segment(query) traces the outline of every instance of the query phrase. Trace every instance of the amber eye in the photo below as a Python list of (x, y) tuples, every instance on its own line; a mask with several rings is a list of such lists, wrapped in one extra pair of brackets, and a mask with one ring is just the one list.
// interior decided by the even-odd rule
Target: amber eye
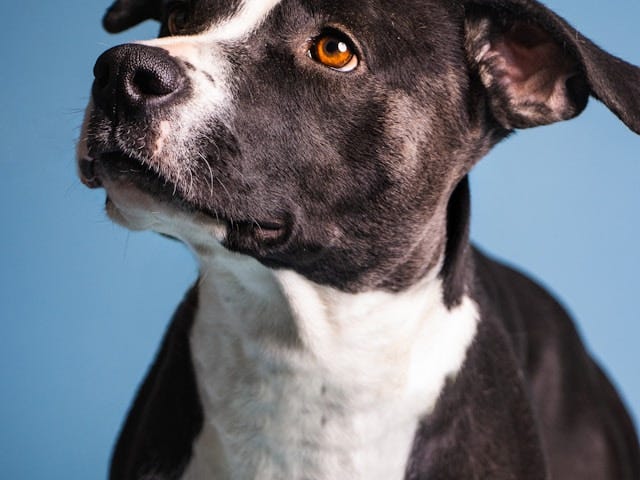
[(338, 33), (329, 33), (320, 36), (314, 40), (309, 51), (309, 55), (316, 61), (332, 69), (343, 72), (348, 72), (354, 70), (358, 64), (358, 58), (354, 51), (350, 41), (344, 36)]
[(179, 35), (184, 32), (186, 25), (188, 17), (188, 13), (187, 6), (180, 2), (176, 2), (169, 7), (169, 12), (167, 18), (167, 26), (168, 30), (171, 35)]

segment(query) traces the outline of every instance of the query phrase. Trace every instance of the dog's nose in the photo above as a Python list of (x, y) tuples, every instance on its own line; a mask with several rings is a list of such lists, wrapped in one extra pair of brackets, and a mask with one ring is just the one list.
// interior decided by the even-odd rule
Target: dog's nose
[(118, 112), (127, 115), (143, 112), (150, 107), (163, 105), (184, 87), (185, 79), (183, 72), (180, 66), (164, 49), (136, 44), (126, 44), (109, 49), (98, 58), (94, 67), (94, 74), (95, 78), (92, 89), (92, 94), (95, 104), (109, 116), (115, 116)]

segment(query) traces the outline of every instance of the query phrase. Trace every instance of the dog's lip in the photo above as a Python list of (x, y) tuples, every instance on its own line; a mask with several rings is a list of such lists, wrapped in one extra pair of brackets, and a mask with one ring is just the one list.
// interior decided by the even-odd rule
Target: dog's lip
[(235, 231), (241, 234), (250, 234), (257, 239), (267, 244), (283, 243), (289, 237), (291, 230), (290, 221), (284, 220), (268, 219), (270, 220), (262, 220), (240, 221), (226, 220), (230, 231)]
[[(171, 187), (173, 200), (183, 204), (187, 210), (200, 212), (218, 221), (226, 224), (229, 232), (233, 231), (241, 235), (250, 235), (262, 243), (273, 246), (286, 242), (292, 231), (292, 220), (289, 215), (274, 216), (267, 219), (257, 219), (252, 217), (248, 220), (229, 217), (219, 212), (193, 204), (178, 195)], [(137, 167), (143, 167), (141, 162), (120, 151), (106, 151), (98, 154), (93, 152), (78, 159), (78, 169), (80, 178), (83, 184), (92, 189), (104, 187), (103, 180), (101, 176), (105, 174), (103, 164), (108, 163), (110, 158), (128, 159)], [(140, 169), (140, 172), (144, 171), (151, 175), (158, 175), (152, 173), (147, 169)], [(164, 187), (168, 188), (168, 182), (163, 180)]]
[(95, 169), (96, 163), (94, 157), (87, 155), (85, 155), (78, 160), (78, 168), (81, 182), (89, 188), (93, 189), (102, 187), (102, 181), (98, 176)]

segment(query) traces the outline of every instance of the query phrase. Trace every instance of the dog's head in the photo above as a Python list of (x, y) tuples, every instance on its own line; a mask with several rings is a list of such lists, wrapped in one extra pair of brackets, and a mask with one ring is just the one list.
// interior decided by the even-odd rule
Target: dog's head
[(462, 255), (467, 239), (466, 175), (475, 162), (512, 130), (573, 118), (583, 110), (591, 94), (603, 102), (632, 129), (640, 133), (640, 70), (600, 50), (552, 12), (533, 0), (308, 1), (304, 0), (118, 0), (103, 19), (107, 30), (117, 32), (151, 17), (161, 22), (160, 39), (116, 47), (105, 52), (95, 64), (95, 81), (79, 148), (79, 169), (86, 184), (106, 187), (110, 216), (131, 228), (149, 228), (183, 239), (204, 255), (212, 241), (254, 257), (269, 267), (293, 269), (311, 280), (350, 291), (378, 288), (400, 290), (437, 268), (454, 283), (453, 258)]

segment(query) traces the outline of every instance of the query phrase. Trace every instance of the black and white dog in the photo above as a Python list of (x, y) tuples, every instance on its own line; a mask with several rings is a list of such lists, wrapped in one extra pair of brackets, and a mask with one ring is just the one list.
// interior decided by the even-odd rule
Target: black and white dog
[(630, 128), (640, 134), (640, 69), (604, 52), (536, 0), (118, 0), (104, 17), (107, 30), (117, 32), (150, 18), (161, 21), (161, 39), (111, 48), (95, 64), (95, 80), (78, 151), (80, 175), (87, 186), (106, 188), (108, 216), (130, 229), (150, 229), (184, 241), (198, 256), (201, 275), (176, 313), (160, 351), (130, 411), (114, 453), (110, 479), (269, 480), (640, 479), (640, 452), (634, 426), (612, 386), (585, 350), (567, 314), (545, 291), (522, 275), (483, 256), (468, 243), (469, 199), (467, 175), (475, 163), (513, 130), (569, 119), (582, 112), (590, 95), (600, 100)]

